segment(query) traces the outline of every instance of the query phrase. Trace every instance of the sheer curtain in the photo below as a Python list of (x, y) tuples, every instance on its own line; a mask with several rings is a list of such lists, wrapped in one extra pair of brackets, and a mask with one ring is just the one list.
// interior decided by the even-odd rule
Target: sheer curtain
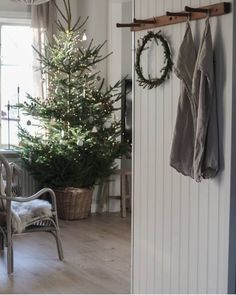
[[(44, 49), (45, 41), (51, 42), (55, 30), (56, 10), (52, 0), (48, 2), (43, 4), (37, 5), (32, 5), (31, 10), (32, 18), (33, 40), (33, 46), (42, 54), (44, 53)], [(41, 72), (40, 67), (39, 56), (34, 49), (34, 57), (33, 66), (34, 74), (33, 72), (34, 78), (34, 96), (39, 96), (45, 99), (47, 92), (46, 94), (47, 86), (47, 81), (46, 76)]]

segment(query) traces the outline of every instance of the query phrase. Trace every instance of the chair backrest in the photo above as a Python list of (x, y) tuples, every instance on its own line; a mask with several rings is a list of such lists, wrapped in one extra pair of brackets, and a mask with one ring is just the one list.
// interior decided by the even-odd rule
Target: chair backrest
[(8, 161), (7, 160), (1, 153), (0, 156), (0, 195), (0, 211), (1, 215), (9, 216), (8, 218), (10, 223), (11, 209), (11, 199), (7, 199), (10, 198), (12, 195), (12, 177), (11, 168)]
[[(3, 176), (1, 172), (0, 174), (0, 194), (1, 196), (5, 196), (6, 195), (5, 190), (5, 185), (6, 187), (4, 180), (3, 181)], [(0, 199), (0, 210), (3, 210), (5, 206), (5, 202), (4, 201), (6, 200)]]
[(1, 154), (0, 155), (0, 165), (1, 169), (0, 172), (3, 177), (3, 173), (5, 172), (5, 177), (4, 177), (6, 182), (5, 185), (5, 190), (6, 196), (11, 196), (12, 185), (11, 180), (12, 180), (11, 169), (10, 165), (7, 159)]

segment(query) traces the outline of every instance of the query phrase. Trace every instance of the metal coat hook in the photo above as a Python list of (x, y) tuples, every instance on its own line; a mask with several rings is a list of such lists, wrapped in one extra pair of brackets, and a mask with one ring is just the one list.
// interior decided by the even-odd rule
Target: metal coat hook
[(118, 27), (139, 27), (142, 25), (139, 23), (117, 23), (116, 26), (116, 27), (120, 28)]

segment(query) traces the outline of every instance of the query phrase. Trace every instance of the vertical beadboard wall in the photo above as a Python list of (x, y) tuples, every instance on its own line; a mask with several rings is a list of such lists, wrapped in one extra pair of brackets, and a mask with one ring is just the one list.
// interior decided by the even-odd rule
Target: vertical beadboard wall
[[(198, 184), (189, 178), (181, 176), (169, 166), (169, 158), (173, 129), (175, 123), (179, 89), (179, 81), (173, 73), (170, 79), (161, 86), (152, 90), (145, 90), (136, 84), (134, 98), (134, 193), (133, 224), (133, 249), (132, 292), (137, 293), (227, 293), (228, 289), (229, 221), (230, 204), (231, 184), (231, 167), (232, 91), (233, 69), (232, 65), (233, 43), (233, 13), (210, 19), (216, 59), (216, 78), (219, 120), (220, 142), (220, 153), (221, 171), (215, 179)], [(165, 14), (165, 11), (182, 11), (185, 5), (196, 7), (215, 3), (220, 1), (198, 0), (134, 0), (134, 14), (137, 19), (141, 19)], [(185, 30), (185, 23), (161, 28), (162, 32), (170, 42), (175, 61)], [(142, 61), (143, 68), (154, 76), (159, 76), (158, 66), (160, 61), (154, 49), (150, 47), (149, 54), (144, 54)], [(197, 49), (204, 29), (204, 20), (190, 22)], [(135, 33), (135, 41), (145, 35), (146, 31)]]

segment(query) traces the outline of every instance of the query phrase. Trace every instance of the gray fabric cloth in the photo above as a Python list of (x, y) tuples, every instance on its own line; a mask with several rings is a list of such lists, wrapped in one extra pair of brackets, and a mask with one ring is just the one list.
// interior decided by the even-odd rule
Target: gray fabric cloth
[(193, 97), (196, 107), (197, 114), (195, 139), (194, 150), (194, 179), (199, 182), (203, 178), (213, 178), (217, 173), (219, 169), (219, 153), (218, 130), (217, 112), (216, 103), (216, 96), (214, 74), (213, 52), (211, 32), (209, 21), (209, 18), (207, 18), (204, 32), (198, 55), (193, 78)]
[(184, 175), (193, 177), (193, 167), (194, 145), (194, 133), (195, 135), (194, 126), (194, 106), (192, 96), (192, 82), (195, 65), (197, 57), (190, 27), (189, 22), (187, 22), (186, 27), (184, 38), (180, 47), (178, 55), (176, 64), (174, 70), (176, 74), (180, 80), (180, 93), (177, 112), (176, 122), (174, 130), (171, 152), (170, 159), (170, 165), (178, 171)]
[(207, 18), (204, 33), (201, 42), (197, 57), (189, 23), (187, 23), (186, 33), (180, 48), (175, 70), (176, 75), (181, 79), (181, 89), (177, 113), (176, 123), (174, 131), (170, 159), (170, 165), (184, 175), (190, 176), (199, 182), (204, 178), (211, 178), (215, 176), (219, 169), (218, 132), (218, 128), (214, 78), (213, 53), (211, 33), (209, 22), (209, 18)]

